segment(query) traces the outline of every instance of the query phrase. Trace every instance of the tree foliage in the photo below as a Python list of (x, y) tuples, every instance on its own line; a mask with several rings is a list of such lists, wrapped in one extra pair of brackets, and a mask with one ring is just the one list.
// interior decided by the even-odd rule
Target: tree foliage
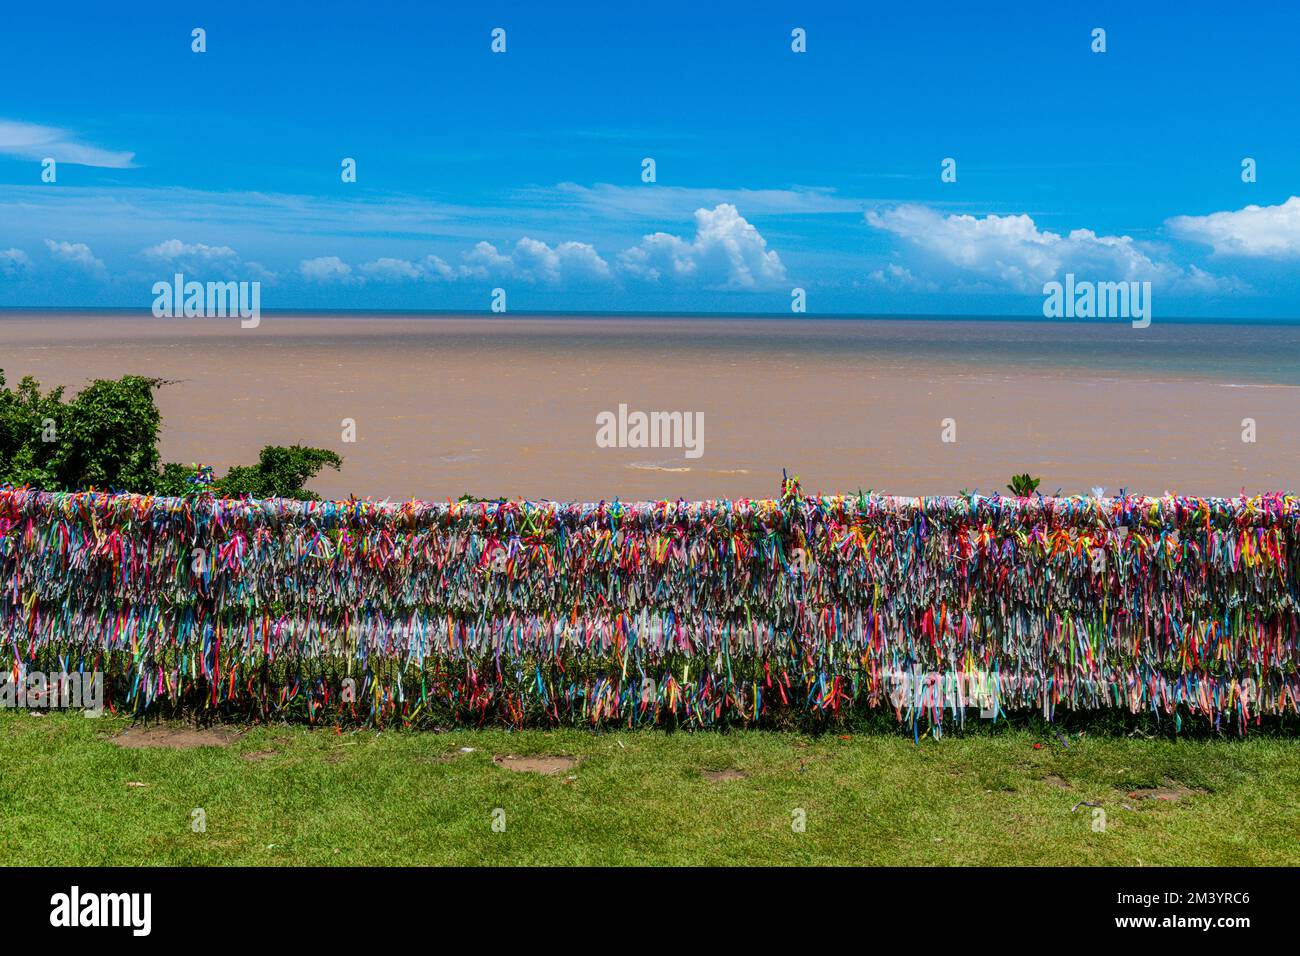
[[(11, 390), (0, 370), (0, 484), (27, 485), (49, 490), (97, 489), (178, 496), (194, 492), (195, 468), (177, 463), (161, 463), (158, 447), (162, 420), (154, 400), (154, 390), (167, 383), (161, 379), (129, 375), (116, 380), (97, 379), (68, 402), (61, 386), (43, 394), (37, 380), (26, 376)], [(304, 486), (325, 467), (340, 468), (343, 459), (330, 450), (295, 445), (263, 447), (256, 465), (234, 467), (207, 489), (224, 496), (284, 497), (313, 500), (319, 497)]]
[(226, 498), (247, 495), (255, 497), (285, 497), (303, 500), (319, 500), (319, 496), (303, 486), (326, 466), (338, 470), (342, 463), (341, 457), (332, 451), (295, 444), (289, 447), (267, 446), (261, 450), (257, 465), (232, 467), (226, 476), (216, 481), (212, 489)]
[(42, 396), (38, 381), (26, 376), (15, 390), (9, 390), (0, 371), (0, 481), (58, 489), (95, 488), (119, 490), (151, 490), (159, 469), (158, 438), (162, 421), (152, 396), (160, 380), (139, 376), (126, 376), (117, 380), (95, 380), (71, 401), (65, 401), (61, 386)]

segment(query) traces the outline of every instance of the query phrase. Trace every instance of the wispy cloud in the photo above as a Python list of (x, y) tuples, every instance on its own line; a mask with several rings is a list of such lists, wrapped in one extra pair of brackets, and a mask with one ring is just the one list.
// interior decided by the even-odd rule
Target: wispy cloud
[[(455, 262), (454, 250), (483, 240), (515, 243), (520, 234), (548, 244), (553, 251), (581, 228), (580, 240), (602, 249), (624, 249), (651, 229), (691, 219), (697, 209), (731, 205), (748, 217), (771, 220), (784, 215), (838, 212), (860, 217), (864, 204), (819, 190), (737, 190), (650, 186), (640, 189), (601, 185), (586, 187), (564, 184), (511, 194), (493, 202), (470, 205), (417, 196), (364, 194), (354, 198), (249, 192), (221, 192), (172, 187), (50, 187), (0, 184), (0, 220), (6, 224), (8, 243), (35, 242), (57, 230), (115, 250), (125, 245), (133, 254), (171, 236), (185, 236), (185, 243), (236, 248), (246, 255), (269, 264), (285, 254), (288, 237), (310, 237), (313, 246), (295, 248), (291, 263), (320, 254), (341, 254), (355, 262), (392, 257), (416, 262), (432, 242), (448, 262)], [(321, 249), (318, 243), (334, 238), (338, 243)]]
[[(91, 187), (0, 184), (0, 220), (6, 227), (6, 239), (36, 241), (54, 231), (77, 235), (112, 246), (126, 245), (133, 252), (172, 236), (185, 236), (187, 242), (233, 247), (260, 259), (286, 254), (286, 237), (338, 238), (351, 244), (371, 242), (388, 246), (401, 241), (462, 240), (475, 241), (507, 221), (517, 228), (542, 220), (553, 224), (555, 215), (534, 216), (526, 209), (460, 205), (421, 197), (394, 195), (371, 195), (355, 198), (252, 192), (225, 192), (174, 187)], [(292, 251), (300, 255), (311, 250), (299, 248)]]
[(565, 181), (554, 186), (536, 187), (518, 191), (515, 195), (517, 201), (544, 207), (576, 207), (602, 216), (651, 219), (681, 218), (699, 208), (726, 204), (745, 209), (748, 215), (797, 215), (839, 213), (862, 213), (869, 201), (839, 197), (833, 189), (816, 187), (797, 187), (786, 189), (720, 189), (651, 184), (628, 186), (598, 183), (589, 187)]
[(932, 293), (940, 291), (938, 285), (931, 280), (918, 278), (910, 269), (892, 262), (883, 268), (872, 271), (867, 278), (869, 284), (894, 292), (923, 292)]
[(0, 154), (37, 161), (50, 157), (60, 163), (107, 168), (132, 168), (135, 153), (109, 150), (80, 141), (73, 133), (60, 128), (0, 119)]

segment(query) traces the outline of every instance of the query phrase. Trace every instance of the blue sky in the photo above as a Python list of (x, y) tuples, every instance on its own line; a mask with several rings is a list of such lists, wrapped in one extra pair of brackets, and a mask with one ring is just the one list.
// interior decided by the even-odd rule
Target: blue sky
[[(1099, 281), (1153, 281), (1156, 315), (1300, 318), (1300, 12), (1286, 3), (1235, 10), (1208, 3), (1124, 4), (926, 4), (907, 9), (855, 4), (481, 4), (462, 11), (428, 3), (144, 3), (12, 5), (0, 40), (0, 242), (0, 306), (150, 306), (152, 283), (183, 270), (188, 278), (261, 280), (263, 308), (487, 309), (492, 288), (506, 288), (511, 310), (789, 311), (791, 288), (805, 288), (811, 312), (1041, 315), (1043, 283), (1069, 272)], [(357, 182), (341, 182), (342, 158), (357, 160)], [(491, 30), (506, 29), (506, 53), (491, 52)], [(56, 183), (41, 182), (43, 158), (56, 158)], [(193, 28), (206, 29), (207, 52), (191, 52)], [(793, 28), (806, 30), (807, 53), (791, 51)], [(643, 158), (656, 160), (656, 183), (642, 183)], [(956, 182), (941, 182), (943, 159), (956, 159)], [(1245, 157), (1257, 162), (1257, 182), (1241, 181)], [(1106, 30), (1106, 53), (1091, 52), (1096, 27)]]

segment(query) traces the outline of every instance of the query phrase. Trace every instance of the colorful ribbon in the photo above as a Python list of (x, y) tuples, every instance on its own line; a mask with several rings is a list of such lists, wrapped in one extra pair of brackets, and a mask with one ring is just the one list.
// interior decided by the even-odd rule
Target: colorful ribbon
[(0, 662), (16, 679), (45, 665), (104, 671), (115, 710), (186, 708), (387, 724), (439, 721), (699, 726), (770, 723), (783, 713), (831, 719), (876, 706), (935, 729), (978, 712), (995, 720), (1015, 711), (1118, 710), (1236, 725), (1298, 710), (1300, 500), (1293, 496), (1069, 498), (806, 496), (790, 481), (779, 499), (619, 503), (227, 500), (200, 493), (182, 498), (0, 487)]

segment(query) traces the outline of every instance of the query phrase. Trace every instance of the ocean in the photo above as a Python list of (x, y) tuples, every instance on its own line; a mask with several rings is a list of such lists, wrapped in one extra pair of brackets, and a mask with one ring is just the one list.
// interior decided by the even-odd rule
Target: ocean
[[(0, 314), (0, 364), (11, 387), (25, 374), (75, 391), (93, 378), (143, 374), (170, 380), (158, 393), (164, 459), (225, 467), (253, 461), (262, 445), (302, 443), (334, 449), (345, 458), (342, 470), (324, 474), (311, 486), (326, 496), (390, 498), (519, 495), (537, 498), (636, 499), (773, 496), (784, 468), (800, 476), (807, 491), (880, 491), (907, 495), (1003, 490), (1011, 474), (1028, 471), (1042, 478), (1041, 490), (1208, 494), (1293, 490), (1300, 486), (1300, 324), (1156, 323), (1140, 331), (1123, 322), (905, 319), (583, 316), (264, 315), (258, 329), (241, 329), (237, 319), (158, 319), (131, 313), (15, 312)], [(600, 421), (623, 423), (598, 441)], [(699, 422), (699, 435), (679, 428)]]

